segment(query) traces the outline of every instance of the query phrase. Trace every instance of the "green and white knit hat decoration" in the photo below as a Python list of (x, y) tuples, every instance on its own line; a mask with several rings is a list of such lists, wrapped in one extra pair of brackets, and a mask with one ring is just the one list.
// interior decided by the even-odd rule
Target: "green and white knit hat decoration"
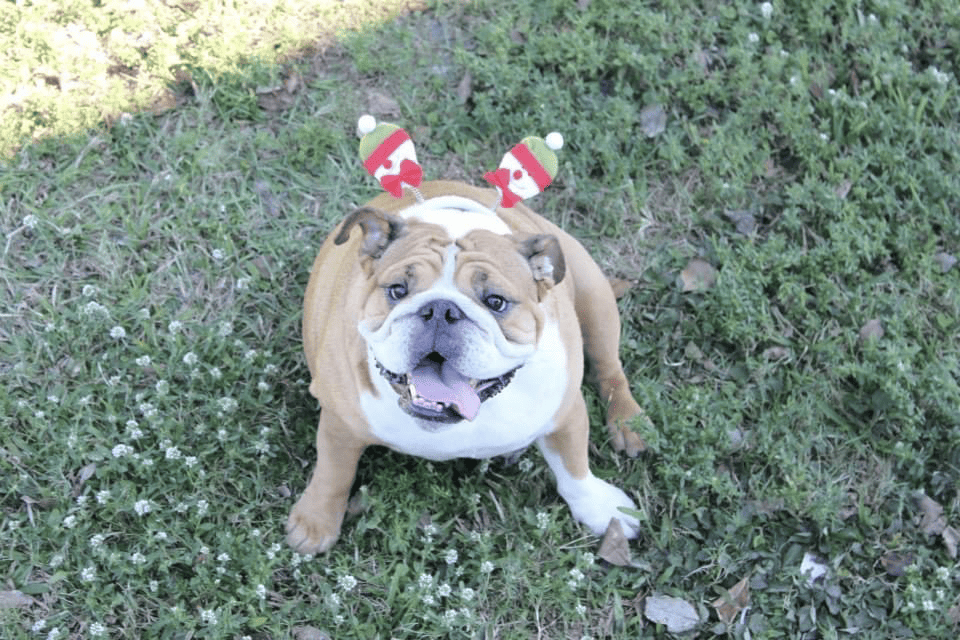
[(504, 156), (498, 168), (484, 175), (484, 179), (499, 190), (500, 199), (496, 206), (511, 207), (521, 200), (530, 198), (540, 193), (552, 182), (558, 171), (558, 161), (555, 152), (562, 148), (564, 141), (561, 133), (553, 132), (542, 138), (534, 136), (526, 137)]
[(417, 161), (415, 147), (410, 137), (404, 129), (394, 124), (382, 122), (378, 124), (373, 116), (363, 114), (358, 121), (358, 130), (362, 137), (359, 147), (359, 155), (368, 173), (378, 180), (383, 188), (396, 198), (401, 198), (405, 187), (410, 188), (419, 201), (423, 199), (417, 189), (422, 181), (422, 168)]

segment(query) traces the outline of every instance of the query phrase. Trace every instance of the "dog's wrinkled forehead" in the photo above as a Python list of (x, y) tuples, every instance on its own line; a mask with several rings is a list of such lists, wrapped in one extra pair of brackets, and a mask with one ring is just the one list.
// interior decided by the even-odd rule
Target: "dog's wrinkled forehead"
[(446, 230), (452, 241), (457, 240), (474, 230), (484, 230), (501, 235), (508, 235), (513, 232), (504, 221), (493, 211), (470, 199), (457, 196), (442, 196), (417, 204), (399, 212), (400, 217), (408, 221), (419, 221), (440, 226)]

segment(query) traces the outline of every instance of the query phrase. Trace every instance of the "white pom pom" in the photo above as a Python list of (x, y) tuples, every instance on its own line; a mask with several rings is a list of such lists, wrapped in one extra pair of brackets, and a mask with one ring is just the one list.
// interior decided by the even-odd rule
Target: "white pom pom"
[(366, 135), (373, 131), (376, 127), (376, 121), (374, 117), (370, 115), (362, 115), (358, 121), (357, 128), (361, 135)]
[(547, 147), (555, 151), (561, 149), (564, 143), (563, 137), (560, 133), (556, 132), (552, 132), (546, 136), (545, 141)]

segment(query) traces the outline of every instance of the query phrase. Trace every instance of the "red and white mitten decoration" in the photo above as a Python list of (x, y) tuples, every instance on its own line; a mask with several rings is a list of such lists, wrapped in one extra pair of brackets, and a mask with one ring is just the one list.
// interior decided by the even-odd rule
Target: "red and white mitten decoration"
[(369, 115), (362, 115), (358, 122), (358, 130), (363, 135), (359, 148), (359, 153), (366, 169), (374, 178), (378, 179), (383, 188), (393, 196), (399, 198), (403, 196), (404, 187), (409, 187), (420, 201), (420, 195), (416, 189), (422, 182), (422, 168), (417, 161), (414, 145), (410, 137), (405, 130), (396, 125), (388, 123), (377, 124), (375, 119)]
[(497, 170), (485, 174), (484, 179), (499, 190), (500, 200), (497, 205), (509, 208), (514, 206), (518, 201), (530, 198), (542, 192), (552, 181), (558, 171), (558, 161), (555, 152), (563, 147), (563, 138), (561, 134), (552, 131), (545, 139), (533, 136), (525, 138), (511, 149), (503, 158)]

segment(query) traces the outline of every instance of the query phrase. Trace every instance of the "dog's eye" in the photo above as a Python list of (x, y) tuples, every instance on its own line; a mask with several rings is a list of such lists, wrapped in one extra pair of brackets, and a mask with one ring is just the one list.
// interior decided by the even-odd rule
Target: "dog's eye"
[(483, 300), (484, 304), (491, 310), (495, 312), (500, 313), (506, 310), (509, 304), (504, 297), (496, 294), (489, 294)]
[(388, 298), (392, 301), (400, 301), (408, 295), (408, 289), (406, 283), (398, 283), (387, 286), (386, 290)]

